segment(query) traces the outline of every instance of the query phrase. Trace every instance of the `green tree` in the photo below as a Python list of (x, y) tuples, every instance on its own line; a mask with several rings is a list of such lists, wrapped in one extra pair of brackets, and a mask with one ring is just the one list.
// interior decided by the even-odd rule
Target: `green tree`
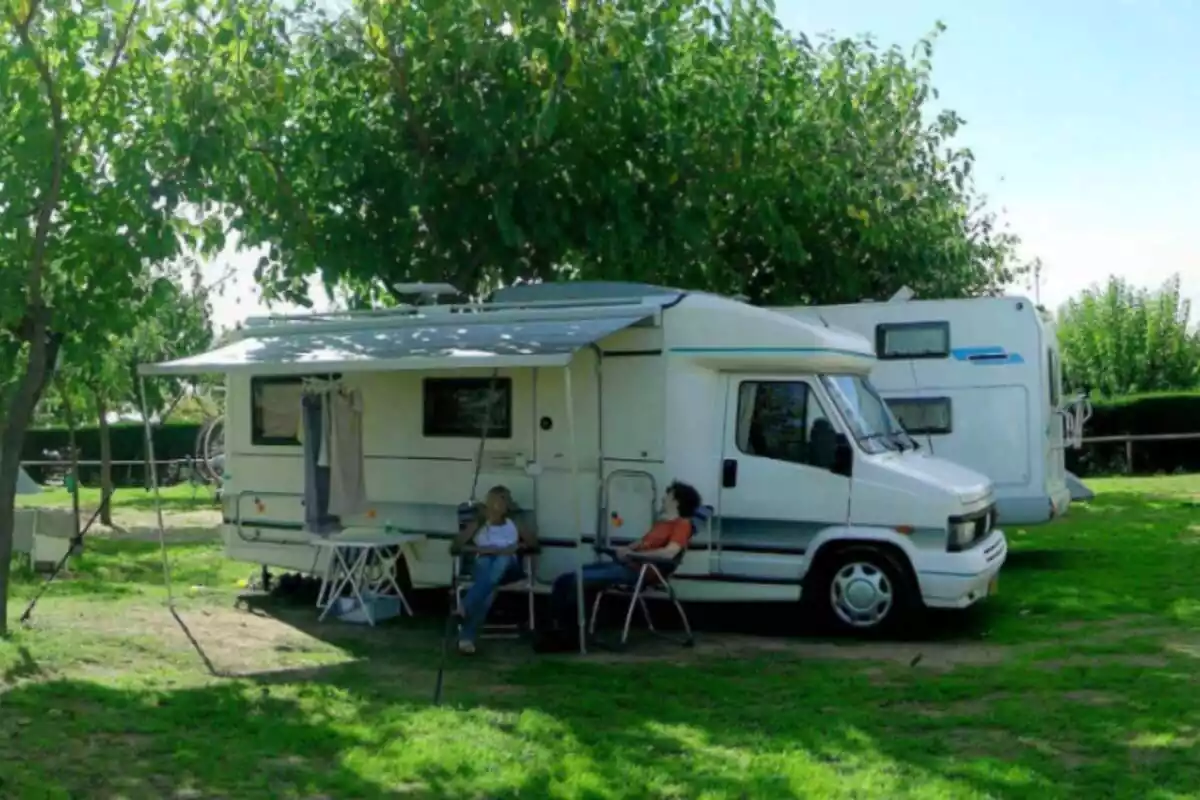
[(864, 39), (809, 40), (783, 31), (766, 3), (621, 0), (603, 3), (454, 0), (433, 4), (362, 1), (334, 20), (311, 14), (289, 34), (289, 49), (262, 73), (255, 114), (226, 124), (223, 147), (238, 152), (221, 197), (235, 208), (243, 243), (270, 247), (257, 272), (267, 296), (305, 302), (305, 277), (317, 273), (359, 302), (386, 300), (392, 283), (447, 279), (469, 293), (521, 279), (632, 279), (746, 295), (758, 303), (830, 302), (885, 295), (907, 283), (925, 297), (991, 292), (1014, 278), (1013, 237), (1001, 231), (971, 186), (972, 153), (952, 143), (963, 121), (949, 110), (929, 118), (931, 41), (922, 42), (911, 57)]
[(1195, 388), (1200, 382), (1200, 337), (1190, 326), (1190, 303), (1180, 293), (1180, 280), (1177, 274), (1156, 291), (1135, 287), (1117, 276), (1110, 277), (1105, 287), (1094, 286), (1064, 305), (1058, 313), (1057, 324), (1065, 383), (1073, 390), (1089, 389), (1099, 395), (1111, 397), (1144, 392)]
[(199, 188), (225, 153), (211, 145), (213, 119), (229, 117), (229, 104), (241, 95), (221, 82), (251, 49), (248, 11), (254, 3), (209, 3), (204, 0), (0, 0), (0, 267), (0, 360), (5, 366), (0, 393), (0, 635), (7, 625), (7, 581), (11, 559), (15, 482), (24, 437), (66, 341), (103, 348), (113, 336), (125, 336), (158, 299), (169, 301), (159, 282), (146, 279), (153, 265), (168, 263), (186, 247), (220, 247), (223, 231), (218, 217), (194, 227), (178, 211), (186, 199), (204, 197)]
[[(86, 329), (69, 335), (63, 345), (61, 361), (56, 381), (47, 400), (65, 408), (67, 401), (81, 423), (95, 423), (99, 430), (102, 489), (113, 489), (111, 441), (108, 418), (110, 412), (141, 412), (140, 383), (137, 371), (140, 364), (163, 361), (205, 349), (212, 343), (211, 309), (198, 264), (186, 259), (147, 278), (153, 283), (144, 293), (144, 308), (131, 310), (137, 320), (134, 328), (124, 335), (110, 333), (103, 347), (96, 348), (94, 337)], [(151, 414), (168, 412), (192, 386), (180, 379), (159, 379), (146, 382), (146, 401)], [(111, 511), (106, 508), (101, 521), (112, 525)]]

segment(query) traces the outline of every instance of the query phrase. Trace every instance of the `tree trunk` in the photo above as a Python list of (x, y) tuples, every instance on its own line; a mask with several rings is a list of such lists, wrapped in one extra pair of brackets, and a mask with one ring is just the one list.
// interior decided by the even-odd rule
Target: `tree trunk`
[[(99, 392), (94, 392), (96, 410), (98, 417), (98, 429), (101, 465), (100, 480), (102, 499), (113, 492), (111, 432), (107, 417), (107, 405)], [(111, 503), (103, 506), (100, 519), (101, 523), (109, 527), (113, 526)]]
[(60, 393), (62, 397), (64, 413), (68, 427), (69, 473), (71, 480), (72, 509), (74, 520), (74, 530), (76, 537), (81, 532), (81, 520), (80, 497), (81, 487), (79, 468), (79, 451), (77, 441), (77, 428), (76, 419), (70, 397), (66, 391), (66, 387), (60, 385)]
[(24, 371), (6, 405), (5, 425), (0, 440), (0, 637), (8, 633), (8, 594), (15, 522), (15, 497), (24, 439), (37, 405), (52, 374), (61, 339), (58, 335), (50, 334), (44, 321), (32, 320), (28, 332), (29, 352)]

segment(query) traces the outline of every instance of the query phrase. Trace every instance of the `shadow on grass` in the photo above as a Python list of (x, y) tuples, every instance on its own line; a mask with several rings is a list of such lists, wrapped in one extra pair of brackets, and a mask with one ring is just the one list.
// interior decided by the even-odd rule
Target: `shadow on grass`
[(316, 797), (388, 797), (383, 788), (363, 780), (341, 764), (341, 755), (360, 742), (312, 712), (300, 708), (302, 698), (282, 699), (233, 683), (182, 691), (128, 691), (86, 682), (60, 681), (26, 684), (4, 693), (0, 730), (0, 797), (46, 796), (56, 790), (68, 796), (197, 797), (272, 797), (275, 786), (290, 786)]
[(1016, 571), (1060, 571), (1069, 568), (1072, 563), (1072, 558), (1070, 553), (1059, 550), (1027, 549), (1010, 551), (1003, 570), (1009, 573)]
[[(488, 643), (478, 658), (448, 661), (447, 708), (430, 707), (446, 592), (412, 592), (420, 618), (387, 623), (376, 629), (317, 621), (314, 609), (252, 601), (252, 613), (269, 615), (351, 654), (354, 663), (246, 675), (205, 688), (120, 690), (82, 682), (28, 683), (0, 695), (0, 796), (32, 796), (55, 789), (74, 795), (245, 797), (588, 798), (903, 796), (920, 791), (926, 796), (1060, 797), (1186, 794), (1200, 784), (1200, 765), (1189, 742), (1200, 722), (1188, 669), (1063, 668), (1054, 672), (1004, 664), (943, 674), (894, 666), (882, 677), (870, 662), (804, 661), (788, 650), (685, 658), (672, 649), (631, 650), (631, 659), (540, 657), (512, 643)], [(977, 612), (953, 617), (976, 630), (1000, 623), (1029, 626), (1015, 611), (1033, 601), (1061, 614), (1074, 598), (1124, 608), (1141, 572), (1115, 585), (1109, 569), (1162, 567), (1167, 530), (1176, 523), (1148, 515), (1151, 532), (1135, 533), (1152, 552), (1132, 558), (1120, 547), (1095, 546), (1095, 558), (1073, 558), (1091, 522), (1082, 516), (1040, 536), (1037, 547), (1016, 547), (1007, 591)], [(797, 631), (796, 608), (789, 605), (689, 607), (702, 638), (724, 629), (778, 636)], [(156, 544), (122, 542), (102, 558), (127, 581), (162, 582)], [(208, 568), (206, 551), (176, 545), (172, 559), (199, 575)], [(1105, 702), (1070, 700), (1084, 686)], [(1176, 588), (1174, 583), (1150, 591), (1155, 604)], [(188, 636), (214, 674), (204, 642)], [(1021, 554), (1062, 553), (1060, 561), (1036, 555), (1023, 564)], [(1082, 588), (1054, 578), (1058, 570)]]
[(0, 676), (0, 683), (14, 683), (21, 680), (35, 678), (45, 675), (42, 667), (32, 656), (28, 648), (23, 646), (18, 648), (18, 659), (13, 665), (5, 669)]
[[(76, 683), (16, 689), (17, 709), (0, 718), (0, 741), (12, 713), (71, 708), (71, 719), (26, 722), (14, 751), (0, 753), (0, 774), (71, 789), (72, 773), (55, 773), (61, 748), (90, 739), (118, 763), (98, 764), (93, 790), (119, 788), (131, 796), (190, 786), (199, 796), (466, 797), (678, 798), (683, 797), (774, 798), (798, 796), (904, 797), (919, 787), (922, 796), (1062, 797), (1129, 796), (1192, 791), (1200, 777), (1186, 734), (1200, 723), (1185, 677), (1170, 670), (1127, 672), (1091, 669), (1087, 687), (1114, 699), (1090, 706), (1068, 698), (1080, 685), (1080, 674), (996, 666), (944, 675), (896, 667), (881, 681), (867, 663), (799, 660), (788, 652), (682, 661), (656, 648), (644, 658), (539, 657), (509, 642), (489, 642), (475, 659), (452, 658), (448, 664), (447, 707), (430, 706), (440, 627), (431, 619), (388, 623), (377, 629), (312, 622), (311, 609), (286, 609), (276, 615), (357, 655), (351, 664), (275, 671), (200, 690), (123, 694)], [(1176, 740), (1175, 744), (1138, 750), (1137, 740)], [(157, 753), (182, 752), (182, 760), (154, 760)], [(981, 698), (994, 698), (992, 707), (975, 709)], [(210, 758), (217, 746), (229, 757)]]

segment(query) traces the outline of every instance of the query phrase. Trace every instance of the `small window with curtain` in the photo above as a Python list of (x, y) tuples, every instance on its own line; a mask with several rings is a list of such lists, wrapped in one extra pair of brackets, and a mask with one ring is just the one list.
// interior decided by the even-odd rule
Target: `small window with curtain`
[(876, 325), (876, 353), (878, 358), (886, 360), (947, 358), (950, 353), (950, 327), (948, 322), (935, 321), (931, 322), (891, 323)]
[(423, 385), (423, 436), (430, 438), (480, 438), (484, 433), (485, 424), (487, 438), (507, 439), (512, 437), (512, 384), (510, 378), (456, 378), (442, 379), (426, 378)]
[(252, 444), (256, 446), (300, 446), (299, 429), (301, 421), (301, 405), (303, 386), (302, 377), (256, 377), (251, 380), (252, 410)]
[(886, 400), (888, 406), (906, 432), (912, 435), (940, 435), (952, 433), (952, 405), (949, 397), (929, 397), (927, 398), (890, 398)]

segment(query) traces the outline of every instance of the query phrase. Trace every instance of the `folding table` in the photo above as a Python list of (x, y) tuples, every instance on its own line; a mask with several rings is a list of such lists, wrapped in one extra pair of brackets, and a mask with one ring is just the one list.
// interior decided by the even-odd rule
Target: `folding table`
[[(368, 624), (375, 626), (373, 609), (364, 596), (381, 596), (389, 594), (397, 597), (403, 609), (411, 616), (413, 612), (396, 580), (394, 570), (387, 568), (387, 551), (398, 546), (409, 558), (414, 557), (411, 545), (427, 538), (423, 534), (369, 529), (352, 529), (328, 536), (312, 536), (311, 543), (318, 548), (328, 548), (330, 552), (317, 600), (317, 607), (321, 609), (319, 620), (324, 620), (337, 603), (347, 586), (363, 610)], [(381, 566), (379, 576), (369, 577), (369, 568), (376, 564)]]

